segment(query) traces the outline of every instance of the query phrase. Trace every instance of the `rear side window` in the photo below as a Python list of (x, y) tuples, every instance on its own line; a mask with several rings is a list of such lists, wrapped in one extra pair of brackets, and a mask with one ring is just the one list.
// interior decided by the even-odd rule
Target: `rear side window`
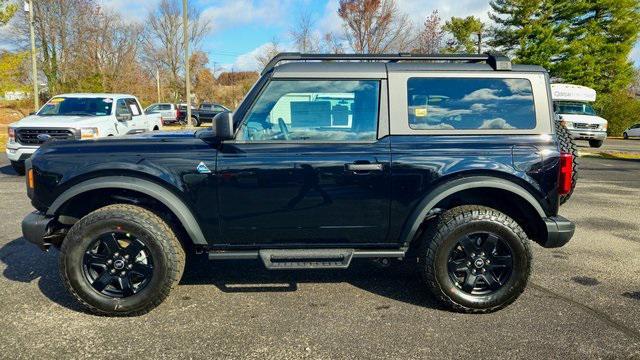
[(530, 81), (525, 79), (462, 78), (410, 78), (407, 83), (408, 93), (408, 118), (410, 128), (416, 130), (460, 130), (531, 129), (536, 128), (536, 121), (533, 94)]
[(159, 106), (159, 110), (171, 110), (171, 105), (169, 104), (160, 104)]

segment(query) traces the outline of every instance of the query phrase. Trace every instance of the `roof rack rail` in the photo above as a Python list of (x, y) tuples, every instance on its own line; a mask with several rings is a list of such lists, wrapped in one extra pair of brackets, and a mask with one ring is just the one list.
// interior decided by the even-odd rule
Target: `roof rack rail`
[(497, 53), (473, 54), (415, 54), (409, 53), (387, 54), (313, 54), (293, 52), (284, 52), (278, 54), (271, 59), (262, 72), (264, 74), (270, 71), (279, 63), (283, 61), (298, 61), (315, 60), (324, 61), (357, 60), (384, 61), (392, 62), (405, 61), (463, 61), (475, 63), (484, 62), (490, 65), (494, 70), (507, 71), (512, 69), (511, 61), (507, 56)]

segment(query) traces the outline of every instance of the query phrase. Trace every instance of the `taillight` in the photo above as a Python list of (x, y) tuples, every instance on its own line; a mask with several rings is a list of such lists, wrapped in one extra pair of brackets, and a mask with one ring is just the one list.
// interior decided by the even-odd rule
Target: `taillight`
[(558, 186), (558, 191), (560, 195), (565, 195), (571, 192), (572, 184), (573, 160), (573, 155), (569, 153), (560, 153), (560, 168)]

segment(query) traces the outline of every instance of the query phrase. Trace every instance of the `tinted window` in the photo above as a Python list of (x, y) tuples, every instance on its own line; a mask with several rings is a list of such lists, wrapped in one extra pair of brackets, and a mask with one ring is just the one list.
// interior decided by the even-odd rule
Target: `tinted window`
[(275, 80), (270, 82), (253, 105), (241, 127), (238, 139), (253, 141), (277, 140), (306, 141), (366, 141), (376, 139), (379, 95), (379, 82), (374, 80)]
[(410, 128), (419, 130), (430, 129), (450, 130), (457, 129), (533, 129), (536, 125), (534, 104), (531, 83), (524, 79), (493, 79), (471, 78), (409, 78), (408, 83), (408, 115)]
[(149, 113), (148, 114), (152, 113), (156, 113), (158, 111), (159, 107), (159, 105), (153, 105), (145, 109), (145, 113)]
[(171, 105), (169, 104), (160, 104), (159, 106), (159, 110), (171, 110)]
[(132, 114), (131, 110), (127, 105), (125, 101), (126, 100), (120, 99), (117, 101), (116, 110), (116, 114), (119, 115), (128, 114)]
[(219, 112), (228, 111), (225, 108), (219, 105), (215, 105), (214, 107), (214, 111), (221, 111)]

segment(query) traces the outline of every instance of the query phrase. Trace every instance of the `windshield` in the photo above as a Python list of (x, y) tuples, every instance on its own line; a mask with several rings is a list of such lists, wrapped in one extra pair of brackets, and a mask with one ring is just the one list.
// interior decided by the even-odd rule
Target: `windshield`
[(596, 112), (595, 111), (590, 104), (586, 103), (576, 102), (556, 102), (555, 106), (556, 108), (556, 113), (561, 114), (570, 114), (587, 115), (591, 115), (595, 116)]
[(105, 116), (111, 114), (113, 99), (109, 98), (84, 98), (62, 97), (55, 97), (48, 101), (36, 115), (43, 116)]

